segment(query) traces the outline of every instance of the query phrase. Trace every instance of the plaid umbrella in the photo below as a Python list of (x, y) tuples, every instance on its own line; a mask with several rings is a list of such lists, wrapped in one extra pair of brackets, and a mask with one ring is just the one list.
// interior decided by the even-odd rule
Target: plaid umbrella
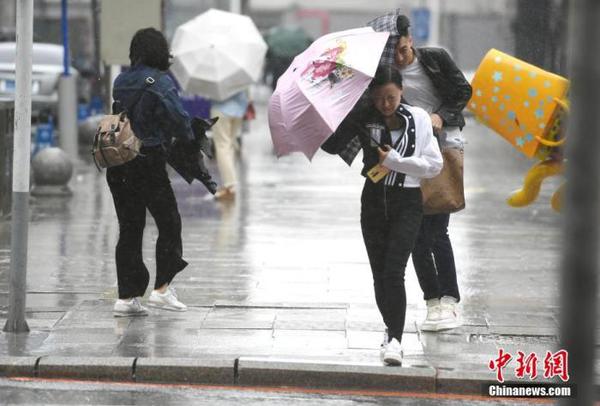
[(389, 13), (378, 17), (368, 22), (367, 25), (371, 27), (378, 32), (389, 32), (390, 35), (385, 46), (380, 60), (380, 64), (395, 64), (395, 57), (394, 57), (396, 45), (399, 39), (399, 34), (396, 23), (397, 17), (404, 14), (399, 8)]

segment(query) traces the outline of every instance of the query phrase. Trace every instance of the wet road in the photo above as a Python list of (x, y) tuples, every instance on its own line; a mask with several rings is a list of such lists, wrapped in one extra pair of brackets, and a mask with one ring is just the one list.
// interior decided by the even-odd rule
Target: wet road
[(458, 406), (548, 404), (546, 401), (530, 401), (507, 400), (494, 402), (475, 396), (468, 397), (435, 395), (388, 394), (361, 394), (349, 392), (334, 394), (312, 392), (294, 392), (290, 390), (243, 389), (191, 386), (95, 383), (60, 381), (47, 381), (39, 380), (23, 381), (0, 379), (0, 393), (3, 405), (68, 405), (75, 404), (98, 405), (157, 405), (164, 406), (187, 405), (197, 405), (224, 406), (236, 403), (250, 406), (259, 405), (341, 406), (360, 405), (371, 405), (390, 406), (394, 405), (421, 406)]
[[(358, 174), (360, 167), (358, 160), (350, 169), (338, 158), (319, 152), (311, 165), (302, 155), (276, 159), (272, 153), (264, 113), (261, 122), (253, 122), (252, 132), (245, 135), (240, 174), (242, 185), (239, 198), (234, 204), (215, 203), (198, 184), (189, 186), (175, 174), (172, 178), (183, 220), (184, 253), (191, 266), (177, 279), (191, 305), (209, 305), (220, 300), (239, 302), (348, 302), (372, 305), (371, 279), (358, 223), (360, 194), (363, 180)], [(522, 307), (528, 305), (552, 309), (556, 303), (556, 265), (559, 247), (558, 216), (549, 209), (548, 199), (558, 181), (545, 185), (537, 202), (523, 210), (505, 206), (504, 200), (508, 193), (519, 185), (524, 172), (531, 164), (490, 131), (471, 121), (465, 131), (467, 140), (465, 170), (467, 209), (451, 217), (451, 232), (465, 305)], [(103, 175), (92, 166), (80, 167), (72, 183), (75, 194), (71, 199), (33, 198), (28, 271), (29, 307), (63, 308), (86, 298), (111, 291), (115, 282), (113, 254), (118, 231), (111, 199)], [(151, 271), (154, 263), (153, 246), (158, 232), (150, 219), (145, 236), (144, 256)], [(6, 292), (8, 263), (7, 233), (3, 231), (0, 255), (0, 290)], [(421, 295), (413, 271), (407, 271), (409, 302), (416, 305)], [(0, 305), (7, 304), (3, 296)]]
[[(264, 105), (258, 105), (259, 118), (244, 136), (240, 169), (241, 186), (238, 198), (234, 203), (216, 203), (197, 182), (190, 187), (174, 173), (172, 179), (183, 221), (184, 257), (191, 265), (174, 280), (181, 299), (193, 308), (183, 315), (157, 313), (143, 320), (113, 320), (110, 310), (116, 283), (114, 252), (118, 229), (111, 198), (103, 175), (91, 163), (80, 167), (71, 183), (73, 198), (32, 198), (28, 270), (28, 321), (33, 332), (25, 336), (0, 334), (0, 354), (182, 357), (203, 355), (236, 357), (241, 355), (290, 356), (379, 363), (378, 350), (383, 327), (374, 302), (371, 276), (359, 226), (360, 195), (362, 186), (359, 158), (351, 169), (337, 157), (319, 152), (311, 164), (301, 155), (278, 159), (273, 156)], [(542, 354), (556, 346), (558, 304), (559, 216), (549, 207), (549, 197), (560, 182), (555, 179), (544, 185), (539, 201), (524, 209), (512, 209), (503, 202), (509, 193), (520, 185), (525, 172), (531, 164), (495, 134), (471, 120), (464, 132), (467, 139), (465, 169), (467, 209), (451, 217), (450, 232), (454, 247), (462, 297), (461, 310), (466, 327), (439, 334), (419, 333), (418, 324), (425, 315), (425, 306), (411, 263), (407, 271), (407, 325), (403, 343), (408, 364), (463, 370), (487, 370), (487, 360), (501, 347), (513, 353), (527, 345), (529, 350)], [(9, 258), (7, 224), (0, 233), (0, 324), (6, 313)], [(149, 217), (144, 240), (144, 257), (152, 275), (157, 229)]]

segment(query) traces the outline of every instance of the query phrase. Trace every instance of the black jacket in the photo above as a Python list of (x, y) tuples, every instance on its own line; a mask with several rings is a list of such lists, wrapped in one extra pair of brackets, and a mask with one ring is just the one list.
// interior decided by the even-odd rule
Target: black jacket
[(167, 147), (167, 161), (171, 167), (185, 179), (190, 184), (196, 179), (202, 182), (210, 193), (215, 194), (217, 187), (204, 163), (204, 155), (212, 158), (209, 142), (205, 132), (210, 129), (218, 119), (217, 118), (207, 119), (196, 118), (191, 119), (191, 126), (194, 136), (194, 140), (190, 141), (185, 139), (177, 138)]
[[(329, 137), (321, 147), (325, 151), (331, 154), (337, 154), (341, 156), (344, 161), (351, 165), (361, 148), (363, 151), (363, 166), (361, 175), (366, 177), (369, 170), (379, 163), (379, 155), (377, 151), (377, 145), (371, 140), (370, 136), (371, 128), (378, 127), (391, 139), (390, 130), (385, 123), (384, 117), (372, 106), (353, 110), (342, 122), (334, 134)], [(415, 121), (411, 112), (401, 104), (395, 114), (406, 119), (401, 121), (401, 124), (408, 123), (408, 126), (403, 126), (401, 129), (403, 137), (407, 137), (407, 146), (401, 155), (405, 156), (409, 156), (413, 155), (415, 144)], [(403, 180), (404, 175), (397, 180)]]
[(462, 128), (466, 124), (462, 112), (471, 97), (472, 91), (471, 87), (461, 71), (458, 68), (448, 53), (443, 48), (425, 47), (414, 49), (416, 56), (429, 77), (442, 100), (442, 104), (439, 110), (433, 113), (438, 114), (442, 119), (445, 126), (456, 126)]

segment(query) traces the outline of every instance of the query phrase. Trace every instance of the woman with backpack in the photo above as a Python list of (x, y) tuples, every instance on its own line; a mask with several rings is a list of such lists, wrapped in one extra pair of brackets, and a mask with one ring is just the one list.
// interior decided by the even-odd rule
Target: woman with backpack
[(173, 311), (186, 311), (188, 307), (179, 301), (171, 284), (175, 275), (186, 267), (187, 263), (182, 257), (181, 220), (176, 201), (166, 169), (166, 148), (170, 145), (172, 137), (193, 141), (193, 136), (189, 117), (182, 107), (174, 82), (166, 73), (169, 67), (169, 47), (162, 33), (153, 28), (145, 28), (136, 32), (130, 44), (130, 68), (115, 79), (113, 90), (113, 113), (126, 112), (134, 132), (142, 144), (139, 155), (134, 159), (121, 165), (108, 168), (106, 177), (112, 195), (119, 224), (119, 238), (116, 248), (116, 263), (118, 282), (118, 297), (113, 310), (114, 316), (147, 316), (147, 309), (139, 303), (148, 286), (150, 277), (142, 256), (142, 243), (147, 209), (156, 222), (159, 234), (156, 245), (156, 280), (148, 301), (150, 306)]

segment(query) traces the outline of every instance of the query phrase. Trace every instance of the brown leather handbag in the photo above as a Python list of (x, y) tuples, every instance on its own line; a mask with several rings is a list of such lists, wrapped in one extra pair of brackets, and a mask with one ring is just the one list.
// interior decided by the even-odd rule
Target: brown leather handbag
[(452, 148), (443, 148), (442, 153), (444, 163), (442, 171), (434, 178), (421, 180), (421, 189), (423, 197), (423, 211), (425, 215), (445, 213), (453, 213), (461, 210), (465, 208), (463, 173), (464, 151), (460, 149)]

